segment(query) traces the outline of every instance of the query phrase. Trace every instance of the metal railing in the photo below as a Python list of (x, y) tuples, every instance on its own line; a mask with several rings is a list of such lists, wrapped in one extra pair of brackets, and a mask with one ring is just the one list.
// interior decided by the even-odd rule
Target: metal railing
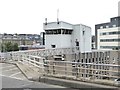
[(68, 48), (64, 49), (57, 49), (39, 50), (22, 51), (6, 53), (6, 55), (0, 54), (1, 57), (6, 56), (7, 56), (6, 60), (11, 60), (20, 62), (24, 64), (34, 65), (32, 66), (39, 68), (42, 74), (46, 76), (51, 76), (63, 78), (67, 78), (71, 79), (87, 81), (96, 80), (106, 80), (113, 81), (114, 79), (118, 79), (120, 74), (119, 72), (120, 68), (120, 65), (110, 64), (105, 64), (87, 63), (81, 62), (63, 61), (46, 60), (43, 57), (47, 56), (68, 54), (71, 54), (76, 52), (75, 49)]
[(76, 52), (76, 48), (59, 48), (55, 49), (47, 49), (33, 50), (19, 51), (12, 52), (0, 53), (0, 57), (2, 57), (6, 60), (10, 60), (10, 59), (14, 60), (18, 60), (21, 59), (22, 54), (23, 55), (31, 55), (43, 57), (55, 55), (71, 54), (74, 54), (72, 53)]
[(76, 62), (68, 61), (59, 61), (49, 60), (45, 60), (45, 58), (42, 58), (38, 56), (31, 55), (27, 55), (23, 54), (25, 55), (21, 55), (21, 59), (17, 61), (24, 63), (25, 64), (29, 64), (34, 66), (40, 69), (43, 75), (59, 77), (64, 77), (73, 79), (88, 80), (88, 79), (91, 80), (101, 79), (102, 80), (106, 79), (108, 80), (112, 80), (120, 78), (119, 75), (120, 74), (118, 70), (119, 70), (120, 66), (120, 65), (108, 64), (103, 64), (87, 63)]
[[(120, 65), (105, 64), (101, 64), (87, 63), (74, 62), (66, 61), (54, 61), (48, 60), (50, 61), (46, 61), (45, 68), (45, 74), (48, 75), (60, 77), (63, 76), (67, 78), (68, 77), (70, 77), (78, 79), (90, 79), (94, 80), (95, 79), (105, 79), (112, 80), (118, 78), (120, 78), (118, 74), (119, 74), (118, 68), (120, 68)], [(95, 68), (98, 67), (102, 67), (101, 69), (99, 68)], [(108, 68), (103, 68), (103, 67), (107, 67)]]

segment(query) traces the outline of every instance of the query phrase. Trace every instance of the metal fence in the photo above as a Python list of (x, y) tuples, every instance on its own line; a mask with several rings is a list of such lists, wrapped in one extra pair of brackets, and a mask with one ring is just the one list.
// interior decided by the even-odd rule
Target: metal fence
[[(105, 79), (112, 80), (118, 78), (120, 78), (119, 75), (120, 74), (118, 70), (119, 67), (120, 69), (120, 65), (106, 64), (102, 64), (86, 63), (75, 62), (63, 61), (54, 61), (48, 60), (50, 61), (46, 61), (45, 67), (44, 71), (45, 69), (45, 74), (48, 75), (60, 77), (62, 76), (63, 77), (67, 77), (65, 78), (69, 77), (79, 79)], [(103, 66), (105, 66), (108, 68), (103, 68)], [(101, 69), (99, 68), (95, 68), (97, 67), (101, 67)]]
[(77, 62), (67, 61), (59, 61), (49, 60), (45, 60), (45, 58), (40, 58), (42, 57), (31, 55), (27, 55), (23, 54), (19, 57), (21, 58), (17, 61), (21, 62), (25, 64), (29, 64), (34, 66), (40, 69), (41, 73), (44, 75), (49, 76), (62, 77), (74, 79), (81, 80), (94, 80), (99, 79), (103, 80), (107, 79), (108, 80), (112, 80), (120, 78), (119, 75), (120, 75), (119, 71), (120, 67), (120, 65), (110, 64), (104, 64), (88, 63)]
[(88, 80), (86, 81), (93, 80), (106, 80), (112, 81), (112, 80), (120, 78), (120, 72), (119, 74), (120, 66), (120, 65), (114, 64), (102, 64), (90, 63), (80, 62), (64, 61), (46, 60), (44, 59), (46, 58), (41, 58), (47, 56), (67, 54), (71, 54), (75, 52), (75, 49), (67, 48), (65, 49), (59, 49), (41, 50), (37, 50), (23, 51), (13, 52), (2, 54), (0, 54), (0, 56), (5, 58), (5, 60), (11, 60), (20, 62), (26, 64), (33, 65), (35, 67), (39, 68), (39, 69), (43, 75), (48, 76), (50, 76), (66, 78), (78, 80)]

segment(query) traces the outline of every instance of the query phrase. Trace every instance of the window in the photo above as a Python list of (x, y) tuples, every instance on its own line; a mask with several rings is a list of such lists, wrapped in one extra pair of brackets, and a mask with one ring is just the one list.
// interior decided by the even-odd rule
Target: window
[(120, 49), (120, 46), (100, 46), (100, 48), (109, 49)]
[(120, 42), (120, 39), (100, 39), (100, 42)]
[(116, 25), (113, 25), (113, 27), (116, 27)]
[(79, 46), (79, 42), (77, 40), (76, 42), (76, 46)]
[(55, 48), (57, 46), (55, 45), (51, 45), (52, 48)]
[(109, 26), (106, 26), (106, 28), (109, 28)]
[(55, 34), (61, 34), (61, 29), (56, 29), (54, 30), (45, 30), (45, 31), (47, 35), (50, 34), (48, 35)]
[(100, 35), (113, 35), (120, 34), (120, 31), (115, 31), (113, 32), (108, 32), (100, 33)]
[(102, 35), (106, 35), (106, 33), (102, 33)]
[(103, 29), (103, 26), (100, 26), (100, 29)]
[(62, 29), (62, 34), (72, 34), (72, 30), (66, 29)]
[(85, 31), (83, 31), (83, 36), (85, 33)]

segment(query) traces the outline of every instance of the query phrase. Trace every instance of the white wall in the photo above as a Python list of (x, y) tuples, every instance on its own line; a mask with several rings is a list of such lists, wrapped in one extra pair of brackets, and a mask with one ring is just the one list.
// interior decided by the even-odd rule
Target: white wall
[[(91, 33), (91, 28), (87, 26), (83, 25), (81, 25), (81, 35), (82, 33), (81, 38), (82, 36), (81, 41), (84, 43), (82, 44), (83, 46), (84, 51), (83, 49), (82, 52), (91, 52), (91, 42), (92, 44), (91, 40), (92, 42), (91, 38), (92, 34)], [(85, 30), (85, 34), (83, 36), (83, 30), (82, 32), (83, 28)]]
[[(80, 42), (79, 43), (80, 52), (91, 52), (91, 28), (87, 26), (80, 24), (76, 25), (74, 25), (74, 30), (72, 34), (72, 46), (75, 47), (75, 43), (76, 39)], [(84, 37), (83, 34), (83, 29), (85, 32)]]
[(72, 35), (60, 35), (62, 36), (61, 39), (61, 47), (65, 48), (69, 48), (72, 47), (71, 36)]
[[(44, 25), (44, 30), (59, 29), (59, 28), (66, 29), (73, 29), (72, 33), (71, 35), (67, 35), (63, 34), (62, 36), (62, 34), (52, 35), (45, 35), (45, 45), (46, 49), (48, 49), (52, 48), (51, 46), (52, 44), (57, 46), (55, 47), (57, 48), (63, 48), (76, 47), (76, 42), (75, 44), (76, 38), (79, 42), (80, 53), (81, 52), (87, 52), (91, 51), (91, 35), (92, 37), (91, 32), (91, 28), (87, 26), (80, 24), (73, 25), (65, 22), (60, 22), (60, 24), (58, 24), (55, 22), (51, 22), (51, 23), (46, 24), (48, 25)], [(83, 37), (83, 30), (85, 30), (85, 34)]]
[(57, 46), (55, 47), (58, 48), (67, 48), (71, 47), (71, 35), (46, 35), (45, 38), (45, 48), (47, 49), (51, 49), (52, 47), (51, 46), (52, 44)]
[(110, 28), (98, 29), (97, 32), (98, 33), (97, 36), (98, 34), (97, 39), (97, 43), (98, 47), (97, 45), (98, 48), (96, 49), (104, 49), (99, 47), (101, 46), (118, 46), (118, 42), (100, 42), (100, 39), (118, 39), (118, 34), (110, 35), (101, 35), (100, 37), (100, 33), (113, 32), (118, 32), (119, 28), (118, 30), (118, 27), (113, 27), (115, 28)]
[(76, 43), (76, 38), (78, 41), (80, 46), (81, 44), (80, 45), (81, 41), (80, 39), (81, 37), (80, 32), (81, 34), (80, 29), (80, 25), (74, 25), (73, 29), (74, 29), (72, 33), (72, 47), (75, 47), (76, 45), (75, 41)]

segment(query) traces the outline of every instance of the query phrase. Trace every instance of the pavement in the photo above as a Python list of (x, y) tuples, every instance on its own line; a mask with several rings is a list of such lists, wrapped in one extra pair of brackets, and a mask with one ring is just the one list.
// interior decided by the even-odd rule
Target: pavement
[[(67, 87), (64, 87), (56, 85), (46, 84), (44, 83), (31, 81), (26, 78), (26, 76), (24, 76), (24, 75), (18, 67), (15, 66), (17, 65), (5, 63), (0, 63), (0, 89), (1, 87), (4, 88), (6, 89), (5, 90), (7, 90), (6, 88), (65, 88)], [(7, 89), (9, 90), (13, 90), (11, 89)], [(4, 90), (4, 89), (1, 89), (3, 90)]]
[(1, 65), (0, 72), (1, 70), (0, 75), (5, 76), (9, 76), (9, 77), (23, 80), (27, 80), (27, 79), (22, 73), (19, 69), (20, 68), (16, 67), (17, 66), (13, 64), (1, 63), (0, 64)]
[(66, 88), (64, 87), (53, 85), (43, 83), (31, 81), (26, 80), (22, 80), (14, 78), (3, 76), (2, 77), (2, 88)]

